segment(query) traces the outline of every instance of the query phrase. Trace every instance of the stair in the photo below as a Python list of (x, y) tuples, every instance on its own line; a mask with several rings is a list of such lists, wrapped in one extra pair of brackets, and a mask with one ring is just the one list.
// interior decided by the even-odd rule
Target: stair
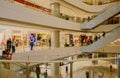
[(88, 22), (85, 22), (80, 25), (80, 28), (83, 29), (93, 29), (94, 28), (106, 20), (120, 12), (120, 8), (119, 10), (120, 6), (120, 2), (119, 0), (116, 4), (112, 5), (110, 5), (110, 6), (106, 8), (106, 10), (101, 13), (96, 17)]
[(111, 42), (119, 38), (120, 38), (120, 27), (118, 27), (112, 30), (107, 33), (106, 33), (105, 37), (103, 37), (99, 40), (95, 42), (92, 42), (94, 43), (89, 45), (83, 46), (81, 46), (80, 49), (81, 52), (92, 52), (107, 44), (110, 42)]

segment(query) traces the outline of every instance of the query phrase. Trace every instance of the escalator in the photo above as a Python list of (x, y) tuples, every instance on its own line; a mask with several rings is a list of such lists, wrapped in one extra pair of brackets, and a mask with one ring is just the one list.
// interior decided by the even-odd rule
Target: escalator
[(102, 5), (89, 5), (83, 2), (85, 1), (81, 0), (74, 0), (76, 1), (72, 0), (64, 0), (65, 2), (70, 4), (74, 6), (83, 10), (91, 13), (92, 12), (93, 13), (97, 13), (103, 11), (103, 9), (104, 9), (109, 6), (117, 3), (117, 2), (110, 3)]
[(119, 0), (116, 4), (112, 5), (110, 5), (110, 6), (106, 8), (106, 10), (101, 13), (93, 19), (88, 22), (85, 22), (80, 25), (80, 28), (83, 29), (93, 29), (94, 28), (106, 20), (115, 15), (119, 13), (120, 11), (119, 7), (120, 8), (119, 4), (120, 6), (120, 2)]
[(81, 46), (80, 49), (81, 52), (92, 52), (96, 50), (109, 43), (110, 42), (111, 42), (119, 38), (120, 38), (120, 26), (118, 27), (117, 27), (114, 29), (106, 33), (105, 37), (101, 37), (100, 39), (95, 42), (92, 43), (92, 44), (84, 46)]

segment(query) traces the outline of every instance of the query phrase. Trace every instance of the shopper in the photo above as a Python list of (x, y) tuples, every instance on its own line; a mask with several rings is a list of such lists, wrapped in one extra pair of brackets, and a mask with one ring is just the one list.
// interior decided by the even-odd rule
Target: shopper
[(84, 45), (84, 41), (86, 37), (86, 34), (82, 34), (80, 35), (81, 41), (81, 46), (83, 46)]
[(66, 66), (66, 73), (68, 73), (68, 66)]
[(89, 73), (90, 72), (86, 71), (86, 78), (89, 78)]
[(113, 67), (114, 66), (110, 65), (110, 72), (112, 72)]
[(49, 47), (51, 47), (51, 39), (47, 40), (49, 41)]
[(33, 35), (33, 41), (35, 47), (36, 45), (36, 38), (34, 34)]
[(15, 53), (15, 43), (16, 45), (15, 39), (12, 39), (12, 53)]
[(105, 34), (104, 30), (102, 36), (105, 37), (106, 32)]
[(11, 49), (11, 38), (8, 39), (6, 45), (7, 43), (7, 48), (10, 53)]
[(38, 64), (36, 67), (36, 72), (37, 78), (41, 78), (40, 77), (41, 70)]
[(47, 78), (48, 74), (47, 75), (47, 70), (45, 70), (44, 74), (44, 78)]
[(30, 47), (32, 51), (33, 49), (34, 43), (32, 39), (30, 39)]

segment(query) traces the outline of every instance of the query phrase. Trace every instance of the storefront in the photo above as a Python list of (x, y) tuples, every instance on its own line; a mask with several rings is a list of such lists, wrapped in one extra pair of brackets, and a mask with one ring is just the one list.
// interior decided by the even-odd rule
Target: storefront
[(60, 40), (61, 44), (60, 42), (62, 48), (63, 47), (66, 45), (67, 46), (79, 46), (80, 42), (80, 33), (68, 32), (61, 32), (61, 33), (60, 37), (61, 35)]
[(18, 52), (29, 51), (30, 49), (30, 39), (35, 38), (33, 39), (34, 41), (34, 48), (38, 48), (37, 49), (41, 47), (50, 47), (51, 43), (50, 41), (51, 39), (51, 33), (48, 31), (40, 30), (38, 29), (26, 28), (10, 26), (6, 26), (0, 25), (1, 26), (0, 31), (0, 50), (2, 50), (5, 48), (2, 46), (5, 46), (8, 39), (11, 39), (11, 42), (14, 38), (15, 42), (15, 47), (17, 52), (20, 51)]
[(22, 38), (21, 31), (19, 30), (11, 30), (12, 34), (12, 38), (11, 36), (10, 38), (15, 40), (16, 42), (15, 41), (16, 45), (15, 43), (16, 47), (21, 47), (22, 45)]
[(38, 33), (37, 34), (37, 46), (41, 46), (44, 47), (42, 46), (46, 47), (50, 47), (51, 43), (50, 39), (51, 41), (51, 33), (49, 32), (40, 32)]

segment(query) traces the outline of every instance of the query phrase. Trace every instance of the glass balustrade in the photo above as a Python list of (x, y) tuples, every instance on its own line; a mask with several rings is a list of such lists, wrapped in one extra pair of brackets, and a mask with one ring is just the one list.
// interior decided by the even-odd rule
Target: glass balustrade
[[(105, 58), (95, 58), (87, 59), (89, 58), (84, 58), (69, 60), (63, 60), (49, 61), (45, 62), (43, 61), (36, 61), (28, 60), (30, 61), (24, 60), (25, 61), (21, 60), (17, 61), (18, 60), (0, 60), (0, 78), (37, 78), (37, 74), (38, 70), (37, 70), (38, 68), (40, 73), (38, 74), (40, 78), (46, 78), (47, 75), (47, 78), (56, 78), (52, 75), (55, 73), (52, 73), (54, 66), (52, 66), (52, 64), (59, 63), (58, 67), (60, 70), (58, 71), (54, 70), (54, 72), (56, 72), (61, 73), (56, 77), (63, 78), (63, 77), (67, 78), (71, 75), (69, 74), (74, 74), (73, 78), (75, 77), (78, 78), (84, 78), (82, 77), (86, 76), (84, 72), (89, 71), (87, 70), (91, 70), (89, 72), (92, 70), (96, 71), (97, 72), (102, 72), (106, 74), (104, 74), (105, 78), (109, 78), (109, 75), (111, 75), (110, 71), (112, 70), (112, 74), (113, 78), (115, 78), (117, 75), (117, 69), (118, 69), (116, 64), (110, 62), (119, 58), (113, 57), (107, 57)], [(112, 69), (111, 70), (110, 68), (109, 65), (112, 65)], [(96, 63), (92, 61), (97, 61), (97, 63)], [(66, 69), (66, 65), (67, 67), (67, 72)], [(96, 75), (95, 77), (97, 77)], [(77, 74), (78, 73), (80, 74)]]

